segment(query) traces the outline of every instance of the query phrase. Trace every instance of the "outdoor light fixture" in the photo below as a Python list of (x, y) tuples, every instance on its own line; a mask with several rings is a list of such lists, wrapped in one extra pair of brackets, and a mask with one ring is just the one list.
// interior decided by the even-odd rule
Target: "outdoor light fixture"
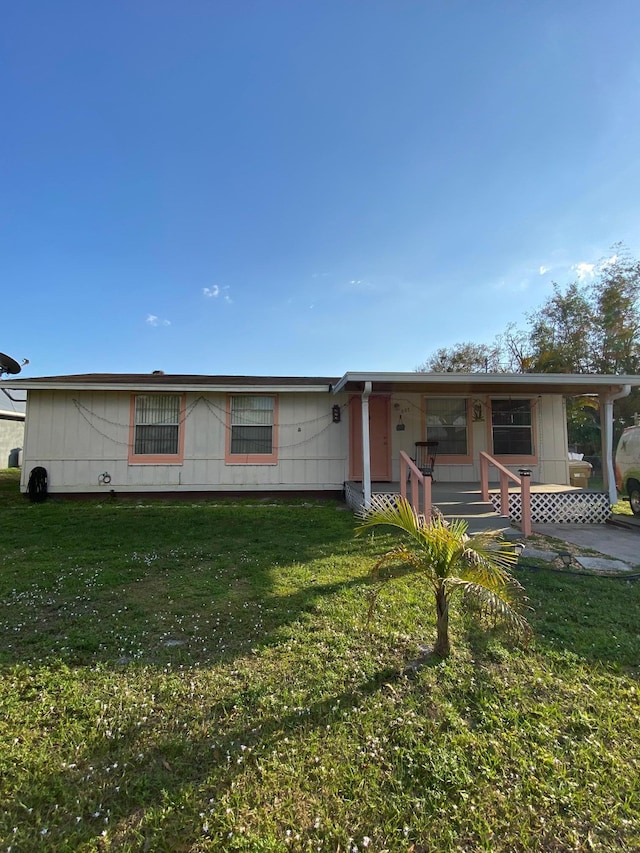
[(396, 431), (404, 431), (405, 429), (405, 425), (402, 419), (402, 415), (400, 413), (398, 422), (396, 426)]
[(341, 419), (341, 408), (339, 404), (334, 404), (332, 408), (332, 419), (333, 423), (340, 423)]

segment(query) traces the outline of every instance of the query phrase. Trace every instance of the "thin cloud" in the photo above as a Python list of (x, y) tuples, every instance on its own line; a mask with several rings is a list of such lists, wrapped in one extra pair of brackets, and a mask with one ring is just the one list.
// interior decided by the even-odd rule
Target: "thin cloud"
[(595, 269), (595, 264), (591, 264), (584, 262), (580, 262), (580, 263), (572, 265), (571, 269), (576, 273), (579, 280), (583, 280), (588, 277), (593, 277)]
[(204, 298), (214, 299), (221, 298), (226, 304), (231, 304), (233, 300), (231, 298), (228, 292), (229, 286), (221, 287), (218, 285), (214, 285), (211, 287), (204, 287), (202, 291)]
[(545, 275), (551, 269), (543, 265), (542, 264), (539, 268), (539, 275)]
[(145, 322), (149, 325), (153, 327), (164, 326), (171, 326), (171, 321), (164, 319), (159, 318), (157, 315), (152, 314), (148, 314)]
[(619, 257), (616, 253), (609, 258), (604, 260), (601, 264), (601, 268), (605, 268), (605, 267), (614, 265), (618, 262)]

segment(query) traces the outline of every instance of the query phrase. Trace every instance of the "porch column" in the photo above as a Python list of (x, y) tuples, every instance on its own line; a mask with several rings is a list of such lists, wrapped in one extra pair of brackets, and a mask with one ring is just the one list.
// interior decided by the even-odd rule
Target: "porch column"
[(599, 396), (601, 427), (601, 447), (604, 488), (608, 492), (610, 505), (614, 505), (617, 501), (617, 491), (615, 477), (613, 455), (613, 404), (615, 400), (628, 396), (631, 389), (630, 385), (623, 385), (616, 391), (612, 390)]
[(372, 389), (372, 383), (368, 380), (364, 386), (364, 390), (361, 397), (362, 413), (362, 445), (363, 463), (362, 467), (363, 477), (363, 493), (365, 509), (369, 509), (371, 505), (371, 474), (370, 451), (370, 434), (369, 411), (369, 399)]

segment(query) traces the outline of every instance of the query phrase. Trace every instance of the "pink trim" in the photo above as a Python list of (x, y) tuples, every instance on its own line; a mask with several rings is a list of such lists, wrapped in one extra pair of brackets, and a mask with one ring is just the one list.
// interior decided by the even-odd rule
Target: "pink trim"
[(178, 426), (179, 430), (178, 439), (178, 454), (142, 454), (138, 455), (133, 452), (135, 444), (135, 400), (138, 394), (132, 394), (130, 402), (130, 418), (128, 452), (128, 465), (179, 465), (183, 464), (184, 458), (184, 427), (186, 407), (186, 394), (181, 394), (179, 422)]
[[(225, 453), (225, 464), (230, 465), (245, 465), (249, 464), (256, 465), (274, 465), (278, 463), (278, 437), (279, 399), (276, 394), (250, 395), (244, 394), (227, 395), (226, 408)], [(274, 398), (274, 408), (272, 434), (272, 454), (231, 454), (231, 400), (232, 396), (268, 396)]]

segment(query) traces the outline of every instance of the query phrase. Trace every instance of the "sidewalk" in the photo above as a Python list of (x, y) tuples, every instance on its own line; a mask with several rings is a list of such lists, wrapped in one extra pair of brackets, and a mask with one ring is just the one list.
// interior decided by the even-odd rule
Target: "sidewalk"
[(532, 528), (534, 533), (550, 537), (595, 551), (607, 558), (621, 560), (632, 568), (640, 567), (640, 531), (631, 529), (627, 530), (607, 525), (557, 524), (533, 524)]

